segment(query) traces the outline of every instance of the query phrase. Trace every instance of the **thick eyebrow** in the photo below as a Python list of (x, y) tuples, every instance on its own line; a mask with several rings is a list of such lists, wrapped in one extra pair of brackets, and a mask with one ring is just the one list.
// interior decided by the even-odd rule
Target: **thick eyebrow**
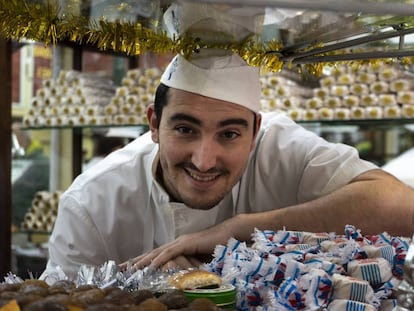
[[(170, 117), (170, 121), (187, 121), (191, 123), (193, 123), (197, 125), (201, 125), (202, 122), (198, 119), (193, 117), (190, 115), (182, 113), (176, 113)], [(218, 123), (219, 127), (223, 127), (231, 125), (240, 125), (246, 128), (250, 127), (249, 126), (248, 121), (242, 118), (232, 118), (221, 121)]]

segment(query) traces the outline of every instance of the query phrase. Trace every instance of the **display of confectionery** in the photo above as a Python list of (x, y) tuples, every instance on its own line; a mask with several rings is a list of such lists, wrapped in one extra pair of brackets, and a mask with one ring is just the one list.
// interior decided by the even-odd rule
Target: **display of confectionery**
[(103, 107), (109, 103), (109, 98), (113, 96), (115, 88), (111, 79), (100, 73), (85, 73), (74, 71), (61, 71), (57, 79), (49, 79), (43, 81), (43, 86), (36, 91), (36, 96), (32, 99), (23, 122), (25, 126), (32, 127), (59, 126), (76, 126), (90, 124), (100, 124), (104, 122), (101, 118)]
[[(216, 245), (212, 260), (195, 270), (176, 270), (162, 271), (147, 268), (135, 271), (129, 267), (121, 272), (115, 262), (109, 261), (99, 267), (81, 266), (75, 280), (69, 280), (63, 272), (58, 270), (42, 279), (23, 280), (11, 274), (5, 277), (5, 282), (0, 285), (0, 310), (45, 310), (48, 305), (65, 310), (146, 310), (143, 305), (137, 309), (133, 309), (142, 303), (154, 305), (152, 310), (182, 309), (191, 310), (216, 310), (220, 307), (243, 310), (391, 310), (397, 305), (396, 292), (404, 278), (404, 265), (411, 239), (391, 236), (385, 232), (377, 235), (365, 236), (354, 226), (346, 225), (343, 234), (328, 232), (317, 232), (256, 230), (252, 234), (253, 245), (248, 245), (233, 238), (229, 239), (226, 245)], [(196, 309), (194, 303), (208, 305), (210, 309)]]
[(142, 69), (138, 68), (127, 71), (126, 75), (122, 80), (122, 85), (116, 88), (116, 93), (111, 99), (110, 103), (104, 108), (105, 115), (112, 115), (113, 124), (135, 124), (139, 125), (148, 123), (147, 122), (145, 113), (147, 105), (153, 102), (155, 94), (155, 90), (159, 83), (159, 80), (161, 76), (161, 70), (155, 67), (150, 67), (152, 68)]
[(33, 199), (30, 207), (26, 213), (23, 221), (21, 224), (21, 229), (29, 231), (36, 231), (51, 232), (57, 216), (58, 204), (61, 192), (59, 191), (50, 192), (46, 191), (37, 191)]
[(281, 73), (269, 73), (261, 80), (263, 88), (261, 104), (263, 111), (277, 111), (285, 113), (293, 119), (299, 121), (327, 120), (380, 119), (413, 118), (414, 96), (414, 83), (411, 77), (405, 73), (399, 64), (393, 64), (381, 62), (374, 65), (366, 64), (355, 67), (348, 65), (338, 65), (333, 69), (326, 67), (323, 75), (319, 80), (319, 86), (312, 89), (311, 96), (308, 89), (284, 78), (277, 76)]
[(130, 69), (122, 80), (122, 86), (115, 86), (112, 79), (97, 73), (84, 73), (76, 71), (61, 71), (58, 78), (54, 80), (50, 79), (43, 81), (43, 87), (37, 90), (36, 95), (31, 102), (26, 116), (23, 121), (24, 125), (28, 127), (74, 126), (113, 125), (127, 124), (140, 125), (147, 123), (145, 114), (146, 106), (153, 101), (156, 86), (160, 77), (160, 70), (156, 67), (146, 69)]

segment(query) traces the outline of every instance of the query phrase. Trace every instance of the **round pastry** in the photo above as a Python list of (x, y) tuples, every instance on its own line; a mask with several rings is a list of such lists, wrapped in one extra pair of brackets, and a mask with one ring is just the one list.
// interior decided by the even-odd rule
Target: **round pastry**
[(217, 311), (219, 310), (215, 303), (210, 300), (206, 298), (197, 298), (190, 303), (189, 308), (190, 310), (195, 311)]
[(159, 301), (168, 307), (168, 309), (179, 309), (184, 308), (188, 306), (189, 302), (186, 296), (182, 291), (175, 290), (166, 293), (162, 295), (158, 298)]
[(145, 300), (150, 298), (154, 298), (154, 297), (153, 293), (149, 290), (146, 289), (143, 289), (133, 292), (132, 293), (134, 301), (134, 304), (138, 305)]
[(139, 308), (136, 310), (142, 310), (142, 311), (146, 310), (159, 311), (167, 311), (168, 309), (168, 307), (167, 306), (163, 304), (155, 298), (150, 298), (148, 299), (147, 299), (138, 305)]
[(211, 288), (218, 287), (222, 284), (222, 280), (219, 276), (212, 272), (200, 270), (194, 270), (183, 274), (179, 274), (172, 277), (170, 284), (176, 288), (182, 290), (188, 289), (205, 288)]

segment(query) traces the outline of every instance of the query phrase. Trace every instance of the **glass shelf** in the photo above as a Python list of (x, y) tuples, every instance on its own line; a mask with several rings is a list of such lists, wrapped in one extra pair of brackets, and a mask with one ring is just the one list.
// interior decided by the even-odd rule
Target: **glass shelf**
[(327, 126), (333, 126), (338, 125), (342, 126), (353, 125), (363, 127), (375, 127), (375, 129), (384, 128), (389, 128), (399, 126), (397, 127), (410, 124), (414, 124), (414, 118), (400, 118), (396, 119), (363, 119), (341, 120), (323, 120), (301, 121), (296, 121), (297, 123), (302, 124), (318, 124), (322, 126), (326, 125)]

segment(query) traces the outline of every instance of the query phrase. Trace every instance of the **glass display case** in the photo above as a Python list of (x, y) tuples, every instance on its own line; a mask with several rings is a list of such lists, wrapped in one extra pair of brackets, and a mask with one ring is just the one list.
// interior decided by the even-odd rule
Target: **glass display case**
[[(0, 36), (6, 39), (31, 40), (55, 47), (63, 47), (71, 51), (70, 68), (58, 65), (65, 59), (60, 55), (55, 63), (53, 78), (57, 81), (61, 72), (75, 70), (85, 73), (92, 62), (87, 53), (99, 53), (115, 60), (111, 68), (113, 81), (112, 92), (108, 98), (116, 98), (116, 91), (120, 93), (129, 68), (162, 68), (173, 53), (181, 53), (188, 56), (207, 50), (211, 51), (238, 52), (250, 65), (262, 67), (267, 82), (273, 76), (281, 76), (290, 87), (294, 84), (303, 103), (315, 97), (314, 89), (322, 90), (321, 79), (331, 76), (346, 78), (348, 73), (354, 73), (354, 78), (371, 67), (376, 75), (389, 65), (398, 69), (398, 79), (406, 81), (411, 80), (413, 75), (412, 68), (414, 53), (410, 35), (414, 33), (414, 5), (404, 1), (181, 1), (123, 0), (64, 1), (39, 0), (35, 1), (2, 1)], [(304, 126), (313, 129), (329, 140), (345, 142), (348, 135), (349, 143), (355, 145), (369, 141), (371, 146), (361, 145), (361, 150), (366, 158), (380, 165), (413, 145), (413, 133), (404, 126), (414, 123), (414, 112), (403, 112), (404, 107), (414, 105), (414, 101), (396, 102), (393, 106), (398, 107), (398, 115), (386, 114), (383, 109), (380, 117), (351, 117), (351, 107), (300, 107), (301, 118), (292, 115), (296, 110), (279, 103), (271, 109), (271, 97), (281, 96), (274, 85), (270, 97), (264, 97), (264, 111), (279, 111), (290, 115)], [(43, 116), (42, 121), (26, 118), (26, 129), (51, 131), (51, 136), (59, 137), (58, 131), (63, 131), (70, 142), (71, 171), (70, 180), (82, 171), (82, 161), (84, 132), (99, 128), (145, 126), (142, 119), (127, 120), (112, 117), (110, 122), (96, 124), (90, 120), (85, 124), (66, 117), (68, 123), (60, 124)], [(7, 194), (0, 200), (9, 210), (11, 187), (9, 177), (1, 175), (0, 186)], [(4, 172), (12, 172), (13, 183), (16, 169), (23, 169), (24, 162), (4, 161)], [(324, 117), (322, 108), (349, 108), (342, 116), (334, 115), (334, 110), (325, 110)], [(392, 91), (395, 101), (399, 92), (411, 92), (412, 84), (406, 90), (404, 82), (400, 90)], [(2, 216), (0, 226), (6, 232), (10, 226), (10, 221)], [(0, 243), (0, 253), (8, 254), (9, 243)], [(2, 263), (1, 272), (7, 272), (11, 266), (7, 260)], [(10, 144), (4, 144), (3, 157), (10, 151)], [(384, 78), (383, 83), (389, 83), (397, 77)], [(32, 106), (28, 105), (25, 117), (30, 116)], [(10, 116), (2, 116), (7, 126), (10, 122)], [(56, 149), (51, 147), (50, 157)], [(62, 172), (54, 167), (53, 172)], [(56, 140), (50, 144), (58, 146)], [(377, 82), (368, 80), (365, 84)], [(344, 94), (337, 94), (343, 100)], [(39, 95), (34, 93), (31, 100)], [(118, 61), (123, 57), (128, 61)]]

